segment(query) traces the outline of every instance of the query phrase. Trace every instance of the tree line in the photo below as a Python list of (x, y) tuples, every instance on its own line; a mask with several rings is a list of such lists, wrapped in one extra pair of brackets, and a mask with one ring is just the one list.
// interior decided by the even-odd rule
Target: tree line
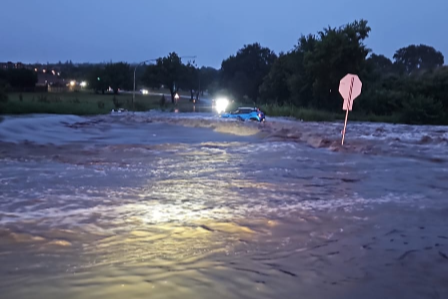
[(22, 89), (33, 88), (37, 82), (37, 75), (35, 72), (25, 69), (6, 69), (4, 70), (0, 69), (0, 89)]
[[(363, 91), (354, 108), (355, 113), (368, 115), (389, 116), (396, 116), (397, 121), (408, 123), (448, 123), (448, 68), (444, 66), (444, 58), (441, 52), (428, 45), (410, 45), (397, 50), (391, 60), (383, 55), (374, 53), (364, 44), (371, 31), (367, 20), (360, 20), (338, 27), (328, 27), (314, 34), (302, 35), (291, 50), (277, 54), (272, 50), (257, 43), (245, 45), (233, 55), (223, 60), (219, 70), (208, 67), (198, 68), (194, 60), (183, 61), (177, 53), (173, 52), (152, 62), (136, 68), (137, 89), (142, 87), (155, 89), (163, 87), (169, 90), (174, 103), (174, 94), (181, 89), (190, 91), (191, 99), (197, 98), (206, 90), (211, 94), (224, 94), (238, 101), (258, 105), (276, 105), (332, 111), (340, 111), (342, 103), (342, 99), (338, 91), (339, 81), (347, 73), (357, 73), (363, 83)], [(97, 92), (104, 93), (106, 89), (111, 88), (117, 93), (119, 89), (133, 90), (133, 73), (136, 66), (125, 62), (113, 63), (74, 65), (70, 62), (56, 64), (66, 79), (87, 79), (90, 87)], [(0, 73), (0, 81), (9, 81), (11, 85), (17, 85), (17, 77)], [(31, 82), (31, 76), (23, 82)], [(22, 77), (28, 77), (23, 70)]]
[(444, 66), (444, 58), (442, 53), (427, 45), (411, 45), (397, 50), (393, 57), (393, 61), (382, 55), (373, 53), (364, 43), (371, 31), (367, 21), (361, 20), (338, 27), (328, 27), (316, 34), (302, 35), (293, 49), (285, 53), (276, 54), (268, 48), (264, 47), (257, 43), (245, 46), (234, 55), (223, 61), (220, 72), (220, 87), (233, 96), (258, 104), (284, 105), (331, 111), (340, 111), (342, 100), (338, 90), (340, 80), (348, 73), (358, 74), (363, 83), (363, 91), (355, 106), (356, 113), (365, 115), (394, 116), (397, 122), (431, 124), (448, 123), (448, 68)]
[[(184, 63), (179, 55), (173, 52), (164, 57), (158, 58), (154, 63), (146, 64), (135, 70), (142, 70), (136, 73), (137, 88), (140, 86), (148, 88), (157, 89), (163, 87), (169, 90), (171, 95), (171, 99), (174, 104), (174, 96), (180, 89), (190, 91), (191, 99), (199, 97), (199, 94), (206, 90), (212, 81), (217, 78), (218, 71), (212, 68), (206, 67), (198, 68), (194, 61), (188, 61)], [(118, 63), (110, 63), (103, 66), (96, 67), (89, 75), (89, 82), (95, 91), (104, 93), (105, 89), (109, 87), (117, 94), (119, 89), (125, 89), (129, 90), (133, 89), (133, 71), (135, 66), (122, 62)]]
[[(158, 59), (154, 63), (143, 66), (137, 76), (138, 84), (149, 88), (158, 88), (162, 86), (170, 90), (172, 101), (178, 89), (189, 90), (192, 98), (206, 90), (214, 94), (219, 93), (232, 97), (237, 101), (259, 105), (263, 104), (296, 107), (331, 111), (335, 112), (341, 109), (342, 99), (338, 91), (340, 79), (347, 73), (357, 73), (363, 83), (363, 91), (356, 103), (355, 113), (367, 115), (387, 116), (394, 117), (398, 122), (435, 124), (448, 122), (448, 68), (444, 66), (444, 58), (442, 53), (427, 45), (411, 45), (398, 49), (391, 60), (383, 55), (374, 53), (364, 44), (372, 30), (366, 20), (360, 20), (338, 27), (328, 27), (314, 34), (302, 35), (291, 50), (277, 54), (272, 50), (257, 43), (245, 45), (233, 55), (223, 60), (219, 70), (204, 67), (198, 68), (193, 60), (185, 62), (174, 52)], [(111, 85), (112, 89), (132, 87), (132, 68), (128, 63), (105, 64), (93, 72), (90, 80), (97, 91)], [(101, 81), (94, 79), (102, 76), (109, 79)]]

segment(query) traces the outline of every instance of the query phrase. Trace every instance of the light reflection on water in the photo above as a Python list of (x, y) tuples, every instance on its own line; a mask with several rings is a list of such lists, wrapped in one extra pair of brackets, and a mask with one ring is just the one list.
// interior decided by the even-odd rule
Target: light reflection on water
[[(313, 148), (296, 142), (266, 140), (261, 137), (221, 135), (204, 129), (148, 124), (135, 125), (114, 123), (111, 128), (102, 127), (107, 138), (88, 143), (80, 142), (83, 136), (96, 136), (97, 127), (81, 126), (83, 131), (75, 141), (67, 137), (59, 144), (2, 144), (0, 175), (0, 284), (1, 298), (168, 298), (294, 298), (298, 296), (334, 298), (374, 298), (380, 294), (389, 295), (399, 290), (410, 298), (418, 298), (436, 290), (441, 295), (448, 293), (446, 286), (436, 280), (443, 278), (442, 257), (438, 252), (444, 252), (445, 223), (446, 165), (417, 159), (342, 153)], [(66, 132), (53, 125), (49, 126), (53, 132)], [(421, 253), (400, 258), (410, 250)], [(400, 289), (400, 284), (411, 285), (409, 291)], [(121, 131), (120, 142), (110, 142)], [(151, 140), (146, 137), (162, 133)], [(438, 209), (438, 213), (426, 212)], [(428, 277), (436, 277), (432, 283)]]

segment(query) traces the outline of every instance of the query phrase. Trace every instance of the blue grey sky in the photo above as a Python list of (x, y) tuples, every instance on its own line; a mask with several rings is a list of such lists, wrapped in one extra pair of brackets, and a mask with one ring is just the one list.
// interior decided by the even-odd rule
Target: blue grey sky
[(219, 67), (223, 59), (234, 53), (245, 44), (259, 42), (277, 52), (291, 50), (301, 34), (315, 33), (328, 25), (337, 26), (362, 18), (367, 19), (372, 29), (371, 35), (366, 43), (376, 53), (392, 57), (396, 49), (411, 44), (428, 44), (441, 51), (448, 60), (448, 39), (445, 34), (448, 27), (448, 0), (378, 0), (372, 1), (350, 0), (145, 0), (0, 0), (0, 61), (21, 61), (27, 63), (64, 61), (87, 62), (121, 61), (136, 62), (166, 55), (170, 50), (182, 55), (197, 55), (197, 64)]

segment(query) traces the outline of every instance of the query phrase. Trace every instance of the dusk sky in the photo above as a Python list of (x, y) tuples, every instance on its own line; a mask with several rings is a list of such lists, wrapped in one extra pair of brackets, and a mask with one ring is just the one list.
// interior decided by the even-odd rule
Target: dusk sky
[(412, 44), (426, 44), (437, 48), (448, 60), (448, 39), (446, 35), (448, 10), (448, 0), (378, 0), (374, 1), (348, 0), (317, 0), (309, 1), (287, 0), (100, 0), (1, 0), (0, 35), (0, 61), (21, 61), (27, 63), (39, 62), (44, 63), (71, 60), (75, 62), (91, 62), (118, 61), (137, 62), (162, 56), (174, 51), (181, 55), (197, 55), (197, 64), (220, 67), (222, 60), (233, 54), (245, 44), (259, 42), (277, 52), (291, 50), (301, 34), (315, 33), (328, 25), (337, 26), (363, 18), (369, 21), (372, 31), (366, 43), (375, 53), (383, 54), (391, 58), (398, 48)]

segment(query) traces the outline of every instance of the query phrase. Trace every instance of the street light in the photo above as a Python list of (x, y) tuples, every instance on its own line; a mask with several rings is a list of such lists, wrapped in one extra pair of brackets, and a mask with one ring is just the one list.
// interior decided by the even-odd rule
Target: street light
[(136, 65), (134, 69), (134, 75), (133, 92), (133, 101), (132, 99), (133, 110), (135, 110), (135, 106), (134, 105), (135, 101), (135, 97), (136, 81), (136, 71), (137, 67), (145, 63), (155, 61), (158, 59), (150, 59), (141, 62)]

